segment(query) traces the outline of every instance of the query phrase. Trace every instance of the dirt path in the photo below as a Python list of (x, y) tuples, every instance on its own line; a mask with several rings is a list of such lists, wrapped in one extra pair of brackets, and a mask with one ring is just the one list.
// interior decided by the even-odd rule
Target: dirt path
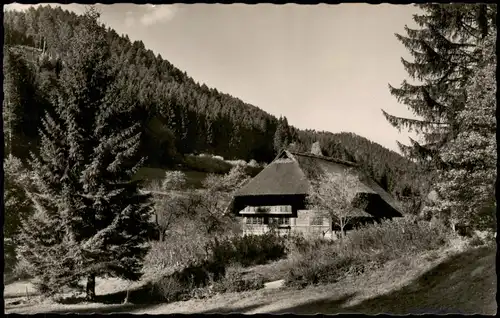
[(348, 278), (338, 283), (311, 287), (300, 290), (282, 288), (218, 295), (209, 299), (193, 300), (156, 305), (120, 305), (86, 304), (70, 305), (40, 304), (36, 306), (7, 309), (7, 312), (27, 313), (44, 312), (76, 312), (85, 313), (98, 312), (102, 313), (121, 312), (156, 314), (186, 313), (225, 313), (236, 312), (249, 314), (260, 313), (281, 313), (292, 312), (298, 314), (307, 314), (322, 313), (326, 314), (356, 312), (368, 314), (387, 313), (398, 314), (415, 313), (475, 313), (495, 315), (497, 307), (495, 299), (496, 291), (495, 248), (479, 248), (460, 253), (452, 250), (429, 253), (417, 258), (406, 258), (387, 263), (382, 269), (353, 278)]

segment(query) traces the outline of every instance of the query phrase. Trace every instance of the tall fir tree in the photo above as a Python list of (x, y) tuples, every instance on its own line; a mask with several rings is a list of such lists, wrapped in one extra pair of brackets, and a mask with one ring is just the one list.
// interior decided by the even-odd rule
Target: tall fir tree
[(37, 93), (35, 87), (35, 75), (33, 71), (20, 55), (16, 53), (9, 47), (4, 47), (4, 62), (3, 66), (4, 76), (3, 122), (5, 127), (4, 134), (4, 142), (8, 153), (20, 158), (26, 158), (32, 137), (34, 137), (39, 118), (36, 106)]
[(16, 264), (15, 245), (16, 247), (16, 237), (19, 231), (21, 224), (21, 220), (29, 216), (31, 212), (31, 206), (30, 201), (26, 193), (26, 189), (30, 189), (29, 174), (24, 168), (21, 160), (9, 154), (3, 161), (4, 181), (3, 180), (4, 190), (3, 198), (4, 202), (4, 225), (3, 223), (5, 273), (9, 273), (13, 271)]
[(440, 157), (444, 164), (442, 169), (438, 170), (436, 189), (439, 199), (435, 205), (430, 206), (425, 209), (433, 214), (444, 215), (452, 227), (460, 223), (474, 228), (495, 230), (496, 224), (495, 216), (496, 206), (494, 195), (495, 191), (497, 156), (497, 148), (495, 136), (497, 127), (495, 118), (497, 85), (495, 79), (497, 61), (495, 53), (496, 33), (491, 33), (482, 44), (482, 49), (484, 53), (472, 79), (472, 83), (467, 89), (469, 99), (465, 107), (458, 115), (459, 123), (457, 137), (444, 147)]
[(293, 142), (292, 137), (292, 136), (288, 122), (286, 117), (281, 117), (280, 115), (274, 137), (274, 141), (273, 143), (275, 152), (278, 153), (282, 150), (286, 148), (289, 144)]
[(409, 157), (434, 168), (440, 164), (439, 154), (442, 147), (455, 138), (458, 131), (458, 123), (457, 114), (463, 109), (467, 99), (466, 88), (469, 84), (473, 68), (478, 64), (481, 49), (476, 45), (490, 33), (492, 29), (496, 29), (496, 4), (423, 4), (417, 6), (424, 12), (414, 15), (414, 20), (420, 28), (414, 29), (405, 26), (406, 36), (396, 34), (397, 39), (406, 47), (414, 58), (413, 62), (402, 59), (402, 64), (410, 76), (416, 83), (403, 82), (399, 88), (389, 85), (390, 91), (395, 97), (416, 115), (419, 119), (404, 118), (391, 115), (383, 111), (384, 115), (391, 124), (399, 129), (404, 127), (415, 131), (422, 137), (422, 141), (411, 140), (411, 146), (399, 144), (401, 151)]
[(135, 280), (140, 278), (143, 257), (147, 252), (147, 236), (150, 224), (149, 196), (138, 193), (138, 184), (130, 179), (144, 161), (138, 155), (140, 144), (140, 126), (134, 123), (134, 106), (132, 97), (116, 80), (117, 70), (110, 67), (110, 51), (103, 30), (98, 23), (99, 13), (92, 8), (85, 13), (65, 60), (65, 66), (61, 73), (60, 86), (54, 112), (46, 114), (41, 132), (40, 156), (32, 155), (31, 165), (34, 175), (35, 190), (29, 193), (36, 210), (33, 216), (23, 222), (20, 237), (19, 256), (30, 269), (42, 291), (53, 294), (67, 286), (74, 287), (80, 279), (87, 278), (86, 293), (89, 301), (95, 298), (95, 276), (112, 276)]

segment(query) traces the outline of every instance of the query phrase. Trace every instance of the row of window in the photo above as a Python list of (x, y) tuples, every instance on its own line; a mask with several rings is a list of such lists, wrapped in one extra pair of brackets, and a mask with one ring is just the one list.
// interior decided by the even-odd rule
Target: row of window
[(276, 218), (256, 217), (247, 217), (246, 220), (246, 224), (258, 225), (269, 224), (274, 223), (280, 225), (289, 225), (290, 223), (290, 218)]
[(242, 212), (264, 213), (271, 212), (287, 212), (291, 213), (292, 211), (292, 206), (288, 205), (281, 206), (277, 205), (278, 206), (257, 206), (259, 207), (252, 206), (248, 206), (243, 209)]
[[(259, 225), (261, 225), (275, 223), (279, 225), (290, 225), (290, 218), (280, 218), (258, 217), (246, 217), (246, 224)], [(310, 219), (310, 225), (323, 225), (324, 223), (324, 218), (320, 216), (315, 216)]]

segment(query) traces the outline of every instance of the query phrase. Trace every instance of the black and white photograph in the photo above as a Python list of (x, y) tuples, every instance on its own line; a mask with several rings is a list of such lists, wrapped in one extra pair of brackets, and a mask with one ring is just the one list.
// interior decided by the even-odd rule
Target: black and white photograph
[(430, 3), (251, 4), (15, 3), (3, 4), (3, 178), (4, 314), (298, 314), (419, 315), (423, 314), (496, 315), (498, 306), (496, 265), (497, 239), (496, 195), (497, 169), (496, 69), (497, 7), (495, 3)]

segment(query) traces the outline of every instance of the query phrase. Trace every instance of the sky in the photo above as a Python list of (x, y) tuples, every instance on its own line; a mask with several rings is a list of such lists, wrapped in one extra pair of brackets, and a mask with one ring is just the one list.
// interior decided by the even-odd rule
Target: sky
[[(401, 63), (401, 57), (410, 58), (409, 53), (393, 34), (403, 33), (405, 25), (414, 26), (412, 15), (419, 12), (413, 6), (405, 5), (346, 3), (337, 5), (275, 5), (269, 4), (247, 5), (242, 4), (146, 5), (125, 4), (97, 5), (101, 13), (101, 21), (121, 34), (127, 34), (132, 41), (142, 40), (146, 48), (163, 57), (195, 80), (254, 105), (275, 116), (286, 116), (289, 123), (297, 128), (356, 133), (399, 153), (396, 140), (408, 145), (408, 136), (417, 139), (415, 134), (397, 130), (389, 124), (383, 115), (381, 109), (393, 115), (416, 118), (389, 93), (388, 84), (397, 86), (408, 77)], [(82, 14), (85, 6), (76, 4), (63, 5), (52, 4)], [(22, 10), (30, 6), (13, 3), (6, 8)]]

